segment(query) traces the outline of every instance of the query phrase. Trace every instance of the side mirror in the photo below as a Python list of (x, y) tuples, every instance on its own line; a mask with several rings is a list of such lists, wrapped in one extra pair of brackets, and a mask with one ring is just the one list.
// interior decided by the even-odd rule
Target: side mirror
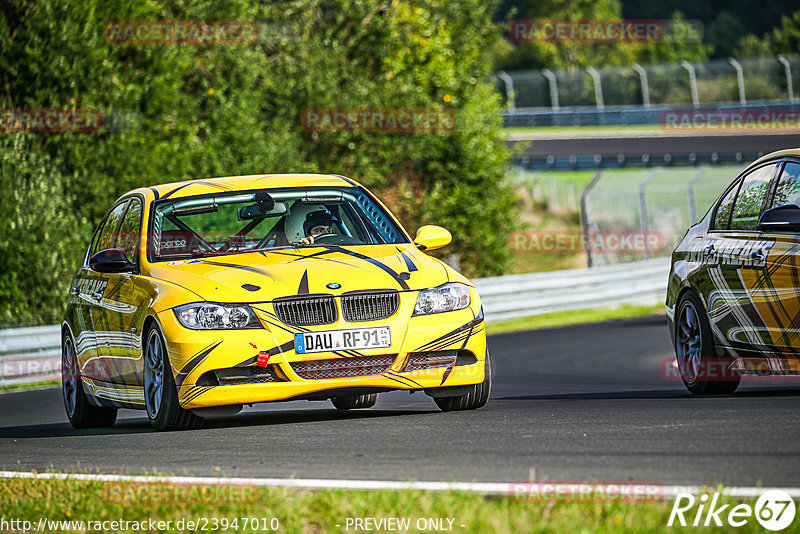
[(787, 204), (764, 211), (759, 218), (757, 226), (757, 231), (768, 232), (800, 232), (800, 206), (793, 204)]
[(452, 241), (452, 234), (447, 230), (439, 226), (431, 225), (426, 225), (419, 228), (414, 239), (415, 245), (421, 250), (432, 250), (444, 247)]
[(107, 249), (99, 252), (91, 257), (89, 264), (91, 269), (98, 272), (109, 273), (114, 273), (131, 272), (135, 270), (135, 266), (127, 257), (124, 252), (118, 249)]

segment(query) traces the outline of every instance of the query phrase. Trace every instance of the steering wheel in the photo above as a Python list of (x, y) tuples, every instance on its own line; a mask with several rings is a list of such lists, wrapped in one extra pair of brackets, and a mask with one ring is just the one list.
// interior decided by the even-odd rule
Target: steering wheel
[(334, 238), (339, 236), (339, 234), (331, 233), (325, 233), (327, 234), (322, 234), (315, 236), (314, 237), (314, 243), (318, 242), (324, 239), (329, 239)]

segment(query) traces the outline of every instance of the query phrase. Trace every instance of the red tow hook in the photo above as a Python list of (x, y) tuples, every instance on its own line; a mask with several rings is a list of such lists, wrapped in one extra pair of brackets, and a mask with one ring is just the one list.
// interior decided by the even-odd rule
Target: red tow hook
[(268, 351), (263, 351), (258, 353), (256, 364), (261, 367), (267, 367), (268, 362), (270, 357), (270, 355)]

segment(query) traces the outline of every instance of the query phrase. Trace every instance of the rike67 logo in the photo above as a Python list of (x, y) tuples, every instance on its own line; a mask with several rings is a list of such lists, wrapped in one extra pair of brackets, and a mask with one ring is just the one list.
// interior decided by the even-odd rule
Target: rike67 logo
[(754, 506), (747, 504), (722, 504), (718, 501), (720, 496), (717, 491), (711, 497), (706, 492), (698, 498), (689, 493), (678, 493), (668, 520), (667, 526), (684, 526), (703, 527), (714, 526), (721, 527), (725, 525), (736, 527), (744, 526), (754, 518), (765, 529), (772, 531), (780, 531), (791, 525), (795, 517), (796, 511), (795, 503), (789, 494), (781, 490), (776, 489), (766, 491), (759, 497)]

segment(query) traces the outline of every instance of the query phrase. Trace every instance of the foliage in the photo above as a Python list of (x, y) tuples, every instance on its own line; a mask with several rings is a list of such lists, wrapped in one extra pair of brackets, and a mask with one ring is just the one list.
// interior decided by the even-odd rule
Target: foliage
[(769, 33), (760, 39), (751, 33), (740, 40), (735, 52), (737, 56), (748, 57), (755, 57), (774, 56), (780, 54), (792, 55), (800, 53), (800, 11), (796, 11), (792, 14), (782, 16), (780, 25), (776, 27)]
[[(491, 21), (494, 4), (476, 0), (391, 3), (380, 0), (288, 0), (267, 4), (246, 0), (159, 3), (152, 0), (20, 1), (4, 7), (0, 22), (0, 109), (39, 108), (102, 109), (106, 127), (100, 132), (0, 133), (1, 181), (5, 223), (0, 238), (5, 245), (33, 240), (36, 246), (8, 248), (0, 270), (0, 324), (51, 322), (60, 314), (71, 271), (76, 267), (92, 229), (116, 197), (133, 187), (210, 176), (283, 172), (324, 172), (350, 175), (379, 193), (412, 231), (417, 224), (434, 223), (450, 228), (456, 239), (444, 254), (456, 252), (467, 275), (501, 274), (508, 264), (507, 236), (513, 222), (513, 195), (502, 183), (508, 159), (499, 120), (500, 101), (495, 92), (484, 44), (496, 40), (500, 31)], [(308, 108), (441, 108), (455, 112), (455, 129), (437, 132), (308, 132), (301, 127), (300, 115)], [(257, 43), (231, 44), (114, 44), (104, 39), (103, 28), (108, 21), (233, 20), (260, 22)]]

